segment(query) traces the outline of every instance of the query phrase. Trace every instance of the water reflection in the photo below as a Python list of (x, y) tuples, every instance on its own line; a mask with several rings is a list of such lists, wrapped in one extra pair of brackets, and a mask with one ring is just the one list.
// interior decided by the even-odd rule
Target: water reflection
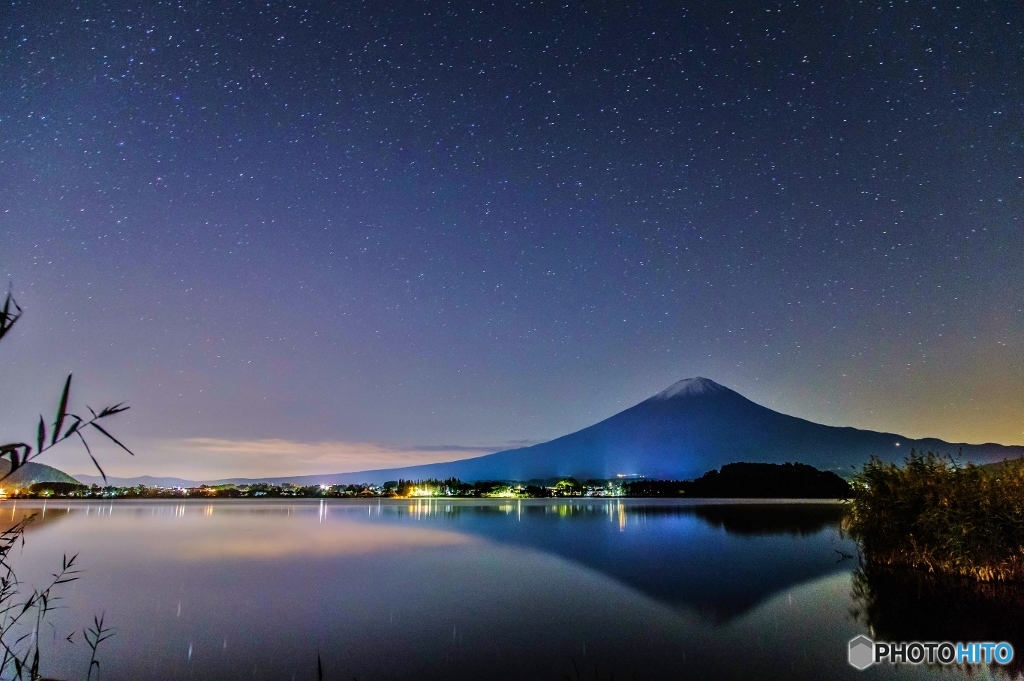
[(815, 535), (827, 529), (839, 529), (846, 507), (839, 504), (805, 504), (765, 504), (754, 507), (747, 505), (731, 505), (721, 504), (696, 506), (691, 509), (693, 513), (714, 527), (720, 527), (730, 534), (741, 536), (767, 536), (775, 534), (806, 537)]
[[(423, 499), (386, 502), (154, 502), (47, 504), (45, 522), (29, 529), (29, 550), (18, 557), (19, 576), (49, 575), (64, 553), (80, 553), (85, 573), (64, 596), (64, 608), (54, 615), (47, 676), (79, 679), (89, 657), (63, 637), (102, 610), (119, 631), (104, 654), (104, 679), (315, 679), (316, 652), (321, 652), (329, 679), (457, 678), (556, 679), (578, 667), (582, 678), (702, 679), (751, 677), (784, 679), (857, 677), (843, 658), (845, 642), (862, 629), (849, 614), (849, 561), (836, 562), (836, 548), (851, 549), (837, 528), (842, 508), (826, 505), (757, 505), (607, 500), (548, 501)], [(30, 508), (19, 502), (12, 521)], [(0, 519), (13, 508), (0, 504)]]
[(24, 522), (27, 529), (37, 530), (49, 524), (58, 522), (68, 517), (72, 511), (71, 504), (49, 504), (45, 502), (37, 503), (32, 502), (19, 504), (15, 502), (10, 502), (0, 509), (0, 532), (5, 532)]
[(717, 622), (731, 619), (792, 586), (851, 568), (842, 558), (856, 552), (853, 542), (840, 536), (843, 505), (815, 503), (760, 503), (624, 500), (589, 500), (549, 502), (528, 500), (496, 504), (470, 504), (428, 499), (395, 508), (398, 515), (408, 514), (421, 521), (448, 526), (495, 541), (542, 551), (596, 570), (670, 606), (694, 610)]
[(313, 533), (295, 533), (289, 526), (288, 518), (271, 517), (264, 519), (260, 526), (241, 531), (228, 521), (200, 525), (194, 522), (181, 523), (160, 533), (165, 542), (153, 548), (155, 555), (167, 555), (173, 546), (183, 546), (183, 549), (173, 549), (177, 558), (185, 560), (222, 560), (232, 558), (244, 558), (265, 560), (306, 556), (334, 556), (384, 553), (428, 547), (451, 547), (474, 543), (474, 538), (459, 533), (430, 529), (395, 526), (373, 526), (350, 520), (340, 520), (329, 524), (321, 531)]
[(852, 583), (853, 607), (850, 614), (879, 640), (894, 641), (943, 641), (960, 642), (983, 641), (1008, 641), (1018, 652), (1011, 664), (1002, 669), (1007, 676), (1017, 677), (1024, 669), (1024, 613), (1024, 585), (1005, 583), (978, 583), (959, 579), (941, 580), (927, 574), (903, 570), (898, 571), (862, 564), (853, 573)]
[[(760, 503), (624, 500), (461, 500), (430, 498), (404, 501), (342, 502), (208, 502), (89, 504), (12, 505), (12, 519), (36, 513), (30, 532), (69, 516), (72, 511), (104, 519), (104, 537), (130, 536), (143, 518), (161, 522), (157, 531), (139, 540), (148, 555), (183, 560), (265, 559), (378, 553), (432, 546), (459, 546), (481, 539), (541, 551), (595, 570), (672, 607), (691, 609), (714, 621), (727, 621), (792, 586), (849, 569), (841, 558), (855, 552), (854, 544), (840, 535), (843, 505), (815, 503)], [(296, 532), (291, 517), (315, 513), (321, 530)], [(241, 516), (258, 522), (238, 523)]]

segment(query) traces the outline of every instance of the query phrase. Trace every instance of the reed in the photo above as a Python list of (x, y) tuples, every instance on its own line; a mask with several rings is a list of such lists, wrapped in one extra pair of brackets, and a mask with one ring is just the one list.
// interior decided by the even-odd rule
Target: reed
[(874, 458), (854, 476), (851, 504), (845, 527), (860, 544), (863, 562), (872, 568), (920, 571), (931, 575), (984, 582), (1024, 582), (1024, 461), (1008, 461), (995, 465), (960, 465), (953, 457), (930, 452), (923, 454), (912, 451), (902, 466)]
[[(61, 587), (78, 580), (77, 556), (64, 556), (61, 566), (42, 587), (33, 588), (18, 578), (12, 561), (14, 548), (24, 549), (26, 528), (35, 516), (31, 515), (0, 532), (0, 679), (46, 681), (42, 675), (43, 659), (42, 633), (44, 621), (59, 606)], [(67, 376), (54, 418), (49, 424), (41, 415), (36, 426), (34, 440), (0, 443), (0, 462), (6, 463), (6, 472), (0, 473), (0, 483), (8, 479), (20, 469), (50, 449), (70, 440), (78, 440), (105, 481), (106, 476), (92, 452), (85, 434), (99, 434), (130, 454), (133, 453), (100, 423), (128, 409), (124, 402), (97, 410), (87, 407), (89, 415), (82, 417), (68, 410), (72, 376)], [(94, 618), (94, 626), (83, 630), (83, 637), (91, 652), (86, 681), (99, 680), (100, 664), (97, 655), (99, 645), (113, 635), (113, 629), (104, 625), (104, 618)], [(23, 312), (9, 291), (0, 309), (0, 339), (4, 339), (21, 317)], [(74, 631), (65, 639), (73, 644)]]

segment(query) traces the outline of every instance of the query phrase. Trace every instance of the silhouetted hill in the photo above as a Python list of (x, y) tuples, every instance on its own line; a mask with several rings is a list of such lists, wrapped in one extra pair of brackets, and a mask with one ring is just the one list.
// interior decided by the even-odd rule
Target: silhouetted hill
[(802, 462), (824, 470), (846, 472), (875, 455), (885, 460), (902, 461), (912, 448), (955, 454), (962, 449), (964, 459), (983, 463), (1024, 456), (1024, 447), (993, 444), (970, 445), (933, 439), (911, 439), (896, 434), (819, 424), (770, 410), (705, 377), (682, 380), (662, 392), (595, 425), (545, 443), (459, 461), (411, 467), (341, 474), (279, 478), (300, 483), (332, 483), (457, 477), (467, 481), (486, 479), (524, 480), (549, 477), (606, 478), (633, 474), (655, 479), (691, 479), (726, 464), (736, 462)]
[[(20, 467), (11, 475), (0, 481), (0, 487), (21, 487), (26, 488), (33, 484), (45, 482), (78, 483), (78, 480), (55, 468), (44, 464), (30, 462)], [(0, 459), (0, 476), (5, 475), (11, 468), (10, 460)]]
[(765, 463), (733, 463), (722, 466), (720, 470), (713, 470), (692, 481), (682, 483), (687, 496), (709, 498), (848, 498), (851, 489), (847, 482), (831, 471), (821, 471), (809, 465), (798, 463), (775, 464)]
[(632, 480), (624, 484), (626, 496), (669, 498), (673, 497), (755, 499), (844, 499), (849, 497), (851, 491), (849, 483), (832, 471), (822, 471), (803, 463), (788, 463), (782, 464), (737, 462), (722, 466), (720, 470), (711, 470), (695, 480), (660, 480), (646, 479)]

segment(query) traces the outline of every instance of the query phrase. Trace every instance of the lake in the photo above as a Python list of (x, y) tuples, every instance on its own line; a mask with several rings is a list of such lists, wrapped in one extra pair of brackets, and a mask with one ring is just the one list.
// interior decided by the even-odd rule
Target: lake
[(873, 667), (860, 673), (846, 663), (846, 643), (858, 633), (870, 633), (863, 600), (855, 597), (856, 546), (840, 532), (841, 504), (753, 503), (642, 499), (462, 500), (444, 498), (415, 500), (123, 501), (112, 502), (2, 502), (0, 518), (8, 523), (36, 512), (23, 548), (12, 553), (19, 578), (37, 582), (58, 568), (63, 554), (79, 554), (81, 579), (64, 587), (62, 605), (40, 632), (45, 673), (60, 679), (84, 679), (89, 657), (80, 632), (100, 612), (117, 633), (100, 648), (102, 679), (316, 679), (319, 653), (325, 679), (680, 679), (958, 678), (962, 671), (925, 666)]

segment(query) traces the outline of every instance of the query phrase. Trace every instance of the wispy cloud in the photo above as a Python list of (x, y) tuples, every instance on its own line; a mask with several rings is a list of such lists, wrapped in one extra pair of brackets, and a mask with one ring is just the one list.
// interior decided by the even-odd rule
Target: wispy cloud
[(477, 447), (432, 445), (395, 446), (361, 442), (327, 441), (309, 443), (280, 439), (238, 440), (211, 438), (190, 438), (179, 441), (178, 447), (192, 452), (215, 456), (223, 460), (233, 460), (250, 470), (257, 468), (265, 470), (274, 469), (282, 473), (313, 467), (319, 468), (319, 472), (343, 472), (414, 465), (467, 458), (496, 451), (493, 447)]
[(152, 441), (137, 447), (138, 457), (107, 457), (104, 463), (108, 475), (127, 477), (141, 475), (172, 476), (195, 480), (208, 480), (233, 477), (269, 477), (353, 472), (452, 461), (469, 458), (524, 445), (518, 442), (475, 445), (423, 444), (398, 445), (362, 442), (336, 441), (305, 442), (281, 439), (183, 438)]
[[(475, 445), (429, 444), (399, 445), (363, 442), (335, 441), (305, 442), (283, 439), (182, 438), (154, 440), (144, 443), (133, 443), (137, 457), (116, 456), (117, 452), (101, 458), (107, 475), (126, 477), (142, 475), (171, 476), (191, 480), (211, 480), (236, 477), (254, 478), (353, 472), (459, 460), (535, 443), (522, 441)], [(67, 470), (94, 473), (82, 469), (79, 458)]]
[(504, 449), (523, 446), (517, 444), (478, 446), (443, 445), (416, 445), (406, 448), (410, 451), (425, 452), (470, 452), (475, 454), (495, 452)]

